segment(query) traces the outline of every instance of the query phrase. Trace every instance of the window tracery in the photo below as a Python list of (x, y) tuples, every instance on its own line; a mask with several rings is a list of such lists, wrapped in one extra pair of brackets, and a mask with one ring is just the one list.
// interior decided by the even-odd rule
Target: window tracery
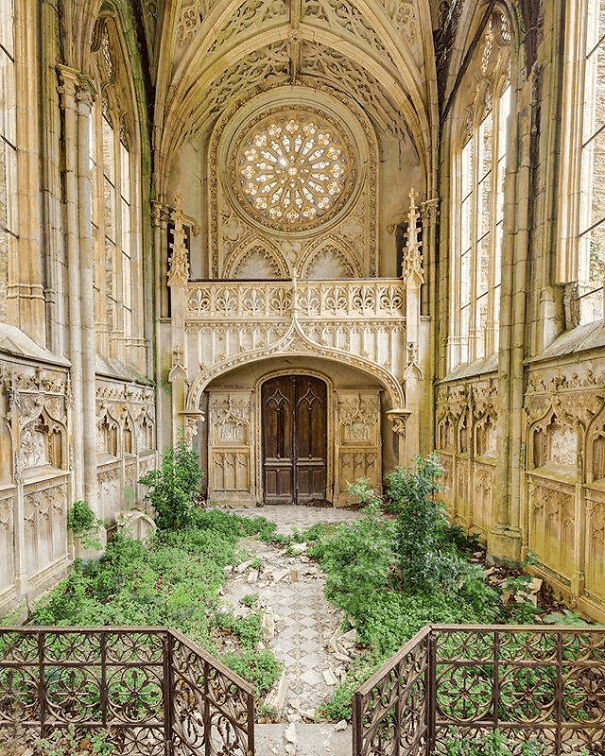
[(312, 113), (301, 110), (289, 110), (273, 114), (253, 125), (241, 141), (237, 152), (235, 172), (237, 195), (250, 213), (257, 219), (273, 228), (299, 230), (332, 217), (350, 195), (354, 168), (346, 141), (335, 125)]
[(15, 257), (18, 235), (17, 186), (17, 146), (16, 123), (16, 93), (13, 0), (0, 0), (0, 322), (6, 321), (7, 315), (6, 304), (10, 261)]
[(500, 293), (504, 210), (504, 183), (508, 138), (508, 122), (512, 105), (510, 78), (511, 33), (508, 19), (502, 11), (496, 10), (491, 15), (465, 77), (466, 85), (460, 90), (472, 94), (472, 98), (460, 98), (457, 104), (462, 129), (453, 134), (452, 165), (453, 187), (450, 237), (451, 241), (449, 350), (450, 370), (461, 364), (483, 359), (495, 353), (498, 349)]
[(130, 82), (125, 60), (121, 57), (117, 30), (109, 17), (103, 17), (98, 22), (93, 44), (96, 84), (99, 94), (92, 108), (90, 139), (90, 160), (95, 190), (93, 194), (93, 233), (96, 251), (95, 280), (95, 302), (99, 351), (105, 356), (128, 360), (126, 346), (140, 335), (134, 307), (141, 295), (138, 271), (141, 259), (139, 223), (141, 162), (136, 137), (137, 121), (135, 107), (130, 94)]
[(603, 284), (605, 277), (605, 194), (602, 189), (605, 184), (605, 3), (601, 0), (589, 0), (586, 19), (586, 36), (584, 48), (584, 92), (581, 123), (581, 146), (578, 239), (578, 266), (577, 273), (580, 323), (603, 319)]

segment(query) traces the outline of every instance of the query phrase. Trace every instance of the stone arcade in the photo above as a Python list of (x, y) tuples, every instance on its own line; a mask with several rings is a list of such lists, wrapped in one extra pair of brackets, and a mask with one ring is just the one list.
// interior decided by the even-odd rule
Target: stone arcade
[(152, 524), (127, 511), (146, 509), (139, 479), (181, 432), (207, 469), (208, 501), (237, 506), (348, 502), (347, 482), (363, 477), (380, 489), (383, 474), (437, 448), (445, 469), (445, 503), (454, 520), (481, 534), (495, 558), (518, 560), (530, 550), (539, 560), (535, 569), (586, 614), (605, 620), (605, 339), (603, 289), (605, 270), (605, 3), (598, 0), (150, 0), (0, 0), (0, 614), (22, 607), (58, 580), (77, 553), (66, 526), (70, 504), (85, 498), (108, 530), (127, 522), (133, 533)]

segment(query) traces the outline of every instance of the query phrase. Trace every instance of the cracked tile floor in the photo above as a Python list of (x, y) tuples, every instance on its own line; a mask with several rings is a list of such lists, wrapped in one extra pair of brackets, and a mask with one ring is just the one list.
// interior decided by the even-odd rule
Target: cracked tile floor
[[(291, 557), (286, 555), (283, 549), (252, 539), (243, 539), (240, 545), (253, 557), (260, 557), (262, 565), (256, 582), (250, 582), (250, 569), (241, 574), (234, 572), (225, 585), (225, 597), (237, 611), (244, 594), (259, 593), (259, 608), (273, 615), (275, 622), (275, 633), (265, 644), (285, 666), (287, 689), (284, 711), (284, 721), (300, 721), (307, 718), (331, 697), (344, 664), (326, 649), (330, 640), (338, 630), (343, 616), (341, 611), (332, 606), (324, 597), (324, 576), (316, 564), (303, 554)], [(263, 516), (277, 524), (277, 533), (290, 535), (295, 527), (301, 531), (319, 522), (349, 522), (359, 517), (359, 513), (344, 509), (316, 508), (296, 506), (269, 506), (256, 509), (232, 509), (228, 511), (250, 517)], [(273, 576), (285, 572), (284, 576), (276, 582)]]

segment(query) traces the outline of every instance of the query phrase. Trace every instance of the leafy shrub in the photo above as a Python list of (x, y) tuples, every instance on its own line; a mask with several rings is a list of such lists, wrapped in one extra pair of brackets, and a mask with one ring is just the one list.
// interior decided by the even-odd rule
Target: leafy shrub
[(242, 648), (252, 650), (262, 641), (262, 617), (259, 613), (252, 614), (246, 617), (235, 617), (232, 612), (218, 613), (214, 622), (220, 627), (229, 630), (239, 638)]
[(425, 458), (417, 457), (415, 471), (398, 468), (386, 478), (390, 500), (395, 503), (398, 512), (395, 548), (398, 562), (406, 588), (414, 590), (431, 590), (444, 579), (452, 580), (458, 577), (451, 572), (455, 565), (453, 561), (441, 555), (440, 548), (447, 522), (443, 505), (436, 500), (435, 495), (439, 490), (438, 480), (442, 474), (442, 469), (435, 454)]
[(159, 470), (150, 471), (138, 481), (149, 488), (146, 497), (154, 508), (156, 515), (156, 525), (163, 530), (175, 530), (191, 526), (194, 521), (197, 499), (200, 493), (200, 485), (204, 475), (201, 469), (198, 456), (194, 451), (189, 449), (182, 437), (175, 447), (168, 448), (165, 452)]
[(95, 523), (96, 519), (94, 512), (86, 501), (78, 500), (73, 503), (67, 515), (67, 528), (76, 536), (81, 536), (91, 531)]
[(69, 510), (67, 517), (67, 529), (72, 532), (73, 536), (80, 539), (84, 548), (100, 550), (102, 546), (101, 540), (98, 536), (98, 528), (102, 527), (102, 521), (96, 518), (95, 514), (89, 505), (87, 501), (79, 500), (73, 503)]
[(369, 597), (375, 592), (385, 588), (393, 559), (393, 524), (382, 519), (379, 505), (371, 504), (364, 508), (363, 517), (349, 524), (344, 524), (326, 532), (312, 543), (308, 553), (319, 560), (323, 568), (327, 572), (326, 589), (326, 596), (335, 603), (353, 615), (357, 614), (360, 606), (367, 605)]
[(270, 651), (264, 650), (260, 652), (246, 651), (239, 653), (231, 653), (225, 654), (220, 658), (228, 667), (253, 684), (258, 697), (264, 696), (279, 678), (281, 674), (283, 666)]

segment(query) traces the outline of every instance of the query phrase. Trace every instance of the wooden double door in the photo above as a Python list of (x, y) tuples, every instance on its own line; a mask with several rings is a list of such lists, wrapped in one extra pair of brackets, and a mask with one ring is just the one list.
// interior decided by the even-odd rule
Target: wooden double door
[(264, 499), (267, 504), (305, 504), (313, 499), (326, 499), (327, 473), (327, 388), (325, 382), (312, 376), (293, 375), (276, 377), (267, 381), (262, 385), (261, 400)]

